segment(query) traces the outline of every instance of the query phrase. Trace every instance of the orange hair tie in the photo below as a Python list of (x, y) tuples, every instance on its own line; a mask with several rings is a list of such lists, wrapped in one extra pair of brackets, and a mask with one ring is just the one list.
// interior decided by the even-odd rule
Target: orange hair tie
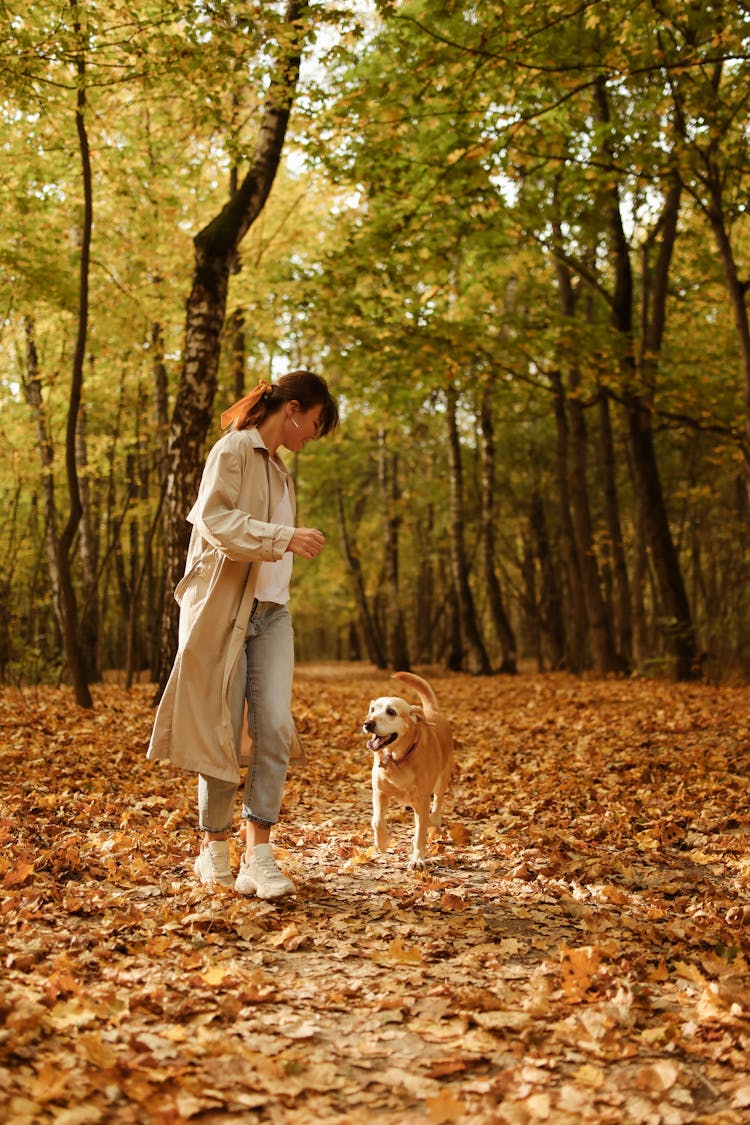
[(241, 416), (248, 414), (264, 395), (273, 389), (271, 384), (264, 380), (260, 380), (256, 387), (221, 414), (221, 426), (222, 430), (226, 429), (229, 425)]

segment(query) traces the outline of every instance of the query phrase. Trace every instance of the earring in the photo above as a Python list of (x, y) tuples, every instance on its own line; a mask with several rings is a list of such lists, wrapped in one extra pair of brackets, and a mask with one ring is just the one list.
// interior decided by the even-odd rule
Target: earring
[(293, 416), (290, 419), (292, 423), (298, 430), (301, 428)]

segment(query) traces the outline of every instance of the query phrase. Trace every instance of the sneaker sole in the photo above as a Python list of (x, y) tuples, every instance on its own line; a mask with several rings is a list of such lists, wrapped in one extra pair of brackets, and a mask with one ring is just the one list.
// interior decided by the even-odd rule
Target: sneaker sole
[(289, 896), (296, 895), (296, 887), (288, 890), (284, 889), (277, 892), (272, 892), (260, 893), (257, 886), (247, 889), (238, 885), (239, 879), (235, 881), (234, 889), (239, 893), (248, 896), (254, 895), (260, 899), (266, 901)]

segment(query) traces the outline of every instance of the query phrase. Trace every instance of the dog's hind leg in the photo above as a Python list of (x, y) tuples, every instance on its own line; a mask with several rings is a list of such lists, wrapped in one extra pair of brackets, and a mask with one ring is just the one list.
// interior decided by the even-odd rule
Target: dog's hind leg
[(443, 798), (447, 788), (450, 777), (451, 771), (449, 766), (438, 779), (432, 799), (430, 814), (430, 824), (438, 829), (442, 824), (442, 806)]

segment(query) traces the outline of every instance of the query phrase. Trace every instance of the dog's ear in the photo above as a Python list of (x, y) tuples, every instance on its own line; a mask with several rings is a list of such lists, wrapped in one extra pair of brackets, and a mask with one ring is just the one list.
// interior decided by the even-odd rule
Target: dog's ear
[(427, 721), (422, 707), (418, 705), (414, 705), (410, 707), (409, 716), (415, 723)]

